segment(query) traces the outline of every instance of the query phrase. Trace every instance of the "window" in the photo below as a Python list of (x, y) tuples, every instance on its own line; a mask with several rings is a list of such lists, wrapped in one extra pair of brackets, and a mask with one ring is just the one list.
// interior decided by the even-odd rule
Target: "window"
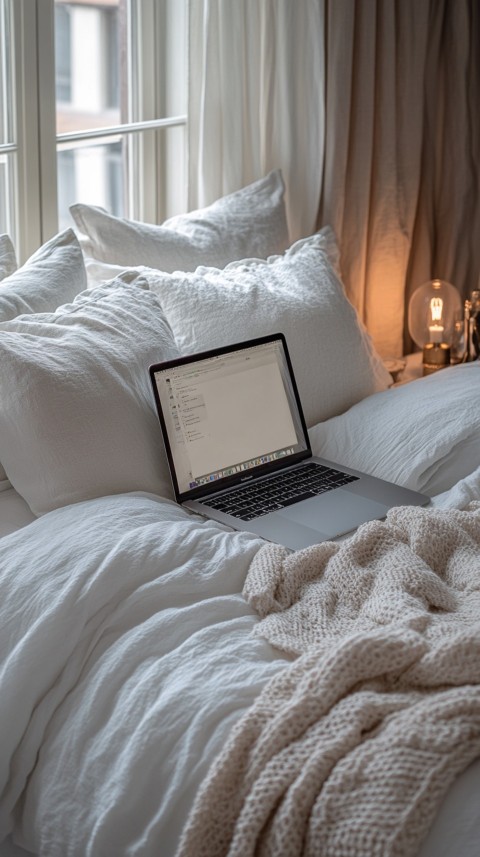
[(13, 236), (19, 257), (23, 259), (51, 235), (72, 223), (67, 209), (74, 201), (103, 206), (114, 214), (157, 223), (186, 208), (185, 154), (186, 148), (186, 0), (0, 0), (0, 229)]
[(12, 39), (11, 11), (9, 5), (4, 0), (0, 0), (0, 142), (0, 232), (14, 234), (13, 209), (14, 159), (15, 148), (13, 140), (13, 67), (11, 47)]

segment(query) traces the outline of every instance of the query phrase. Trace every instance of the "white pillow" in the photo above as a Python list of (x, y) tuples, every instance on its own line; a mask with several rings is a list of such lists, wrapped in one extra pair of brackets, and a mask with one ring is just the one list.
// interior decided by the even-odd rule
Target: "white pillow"
[(149, 291), (146, 282), (137, 280), (131, 287), (119, 281), (82, 293), (71, 304), (60, 307), (55, 313), (23, 316), (0, 325), (0, 457), (13, 486), (37, 515), (63, 505), (98, 496), (138, 490), (171, 496), (168, 469), (148, 375), (148, 364), (176, 356), (178, 351), (157, 297)]
[[(126, 267), (121, 265), (115, 265), (97, 260), (91, 257), (85, 256), (85, 264), (87, 275), (88, 287), (92, 288), (101, 284), (106, 281), (114, 278), (125, 272)], [(331, 226), (326, 225), (318, 233), (321, 238), (322, 246), (337, 276), (341, 279), (340, 252), (335, 234)], [(137, 275), (143, 273), (148, 273), (148, 267), (143, 265), (138, 265), (133, 268), (130, 267), (126, 268)]]
[(17, 268), (17, 263), (15, 251), (13, 245), (9, 236), (3, 233), (0, 237), (0, 281), (14, 272)]
[(32, 255), (24, 265), (9, 276), (3, 279), (0, 288), (0, 321), (7, 321), (21, 314), (27, 313), (52, 311), (62, 304), (73, 299), (75, 295), (87, 288), (86, 272), (81, 248), (73, 229), (68, 229), (51, 239)]
[(101, 208), (80, 204), (74, 205), (69, 209), (79, 232), (83, 234), (82, 246), (86, 255), (113, 265), (132, 266), (143, 265), (169, 272), (179, 269), (193, 271), (200, 263), (223, 267), (232, 260), (255, 255), (265, 259), (270, 254), (282, 252), (289, 242), (284, 200), (284, 184), (280, 170), (275, 170), (263, 178), (218, 200), (208, 207), (168, 219), (160, 226), (114, 217)]
[[(81, 249), (77, 237), (72, 229), (68, 229), (45, 243), (20, 269), (16, 270), (16, 260), (13, 246), (8, 236), (0, 236), (0, 322), (9, 320), (20, 314), (55, 310), (57, 306), (70, 300), (87, 286), (86, 272)], [(10, 487), (0, 455), (0, 491)]]
[(358, 318), (356, 311), (346, 298), (343, 287), (332, 268), (325, 251), (326, 233), (322, 232), (295, 243), (283, 256), (274, 256), (265, 261), (254, 259), (231, 263), (223, 271), (215, 268), (199, 268), (193, 273), (177, 272), (171, 275), (153, 271), (147, 274), (151, 289), (159, 295), (166, 315), (182, 353), (199, 351), (276, 332), (285, 333), (308, 426), (348, 409), (362, 398), (387, 387), (391, 380)]
[(480, 461), (480, 398), (475, 393), (480, 383), (480, 362), (474, 362), (449, 368), (412, 382), (372, 396), (358, 403), (347, 412), (311, 429), (310, 438), (315, 454), (407, 487), (424, 492), (431, 496), (447, 490), (460, 479), (471, 473)]

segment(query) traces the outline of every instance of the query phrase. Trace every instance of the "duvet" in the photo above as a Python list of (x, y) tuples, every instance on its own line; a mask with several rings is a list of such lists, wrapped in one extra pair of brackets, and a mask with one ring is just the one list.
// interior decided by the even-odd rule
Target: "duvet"
[[(204, 815), (225, 839), (225, 816), (218, 801), (211, 816), (202, 801), (219, 768), (229, 783), (237, 774), (228, 749), (269, 696), (303, 661), (254, 630), (263, 625), (244, 589), (264, 543), (193, 516), (172, 502), (172, 488), (148, 377), (148, 365), (177, 356), (280, 331), (285, 332), (315, 454), (434, 496), (435, 507), (463, 509), (480, 498), (480, 363), (457, 366), (391, 390), (391, 378), (340, 281), (340, 253), (330, 226), (290, 246), (279, 170), (200, 211), (172, 218), (161, 227), (120, 220), (89, 206), (73, 206), (72, 215), (96, 260), (86, 266), (77, 235), (70, 228), (49, 241), (16, 272), (11, 243), (5, 235), (0, 243), (0, 601), (0, 857), (181, 857), (213, 853)], [(424, 844), (407, 857), (477, 857), (480, 853), (480, 763), (472, 749), (475, 738), (475, 713), (466, 725), (468, 747), (441, 804), (436, 803)], [(259, 849), (250, 826), (239, 856), (290, 853)], [(394, 843), (379, 856), (408, 854)], [(469, 569), (470, 584), (475, 588), (475, 569)]]
[[(253, 704), (266, 684), (293, 660), (252, 632), (259, 619), (240, 593), (250, 565), (263, 542), (192, 516), (171, 502), (149, 494), (135, 492), (73, 504), (54, 511), (1, 540), (1, 619), (0, 774), (1, 778), (0, 829), (4, 857), (14, 841), (28, 852), (46, 857), (132, 855), (173, 857), (196, 795), (237, 722)], [(480, 764), (473, 762), (450, 791), (421, 850), (421, 857), (478, 854), (479, 835), (478, 798)], [(480, 499), (480, 469), (434, 500), (435, 506), (464, 508), (472, 499)]]
[(72, 855), (173, 854), (189, 806), (212, 758), (222, 745), (234, 720), (253, 700), (264, 682), (282, 666), (282, 661), (267, 644), (250, 636), (254, 615), (239, 593), (250, 561), (259, 546), (258, 540), (190, 517), (176, 505), (153, 496), (132, 494), (103, 498), (60, 509), (1, 541), (2, 566), (0, 707), (1, 761), (1, 838), (15, 828), (15, 839), (28, 850), (50, 857)]

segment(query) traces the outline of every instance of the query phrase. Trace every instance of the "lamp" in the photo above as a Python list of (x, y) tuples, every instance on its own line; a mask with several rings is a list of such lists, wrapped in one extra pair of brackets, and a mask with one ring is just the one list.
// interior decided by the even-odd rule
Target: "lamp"
[(460, 295), (457, 289), (447, 281), (439, 279), (433, 279), (420, 286), (413, 294), (409, 303), (408, 318), (408, 326), (411, 337), (419, 348), (423, 349), (423, 374), (427, 375), (449, 365), (458, 336), (458, 324), (462, 318), (462, 303)]

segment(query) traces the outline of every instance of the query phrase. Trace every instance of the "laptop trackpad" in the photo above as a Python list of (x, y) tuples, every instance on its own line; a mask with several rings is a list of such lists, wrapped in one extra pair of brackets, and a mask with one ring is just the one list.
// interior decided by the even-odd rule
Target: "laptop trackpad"
[(347, 490), (338, 489), (288, 507), (275, 513), (279, 516), (311, 528), (318, 530), (329, 538), (340, 534), (349, 532), (366, 521), (385, 517), (388, 510), (386, 505), (367, 498), (356, 495)]

